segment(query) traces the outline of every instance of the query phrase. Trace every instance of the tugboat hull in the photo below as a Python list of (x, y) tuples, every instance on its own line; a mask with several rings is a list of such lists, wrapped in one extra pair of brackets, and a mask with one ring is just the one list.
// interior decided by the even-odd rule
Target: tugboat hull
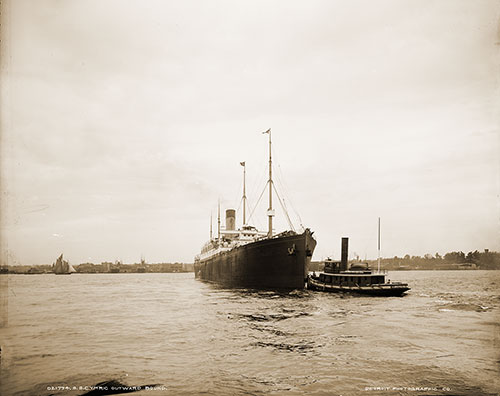
[(401, 296), (410, 289), (407, 284), (401, 283), (390, 283), (378, 284), (363, 286), (342, 286), (324, 283), (315, 279), (308, 275), (307, 284), (307, 288), (310, 290), (322, 291), (338, 293), (352, 293), (376, 296)]

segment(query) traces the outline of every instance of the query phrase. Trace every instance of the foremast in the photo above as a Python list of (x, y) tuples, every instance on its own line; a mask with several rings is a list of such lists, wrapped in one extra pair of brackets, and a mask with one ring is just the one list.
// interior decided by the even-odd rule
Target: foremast
[(268, 238), (272, 238), (272, 228), (274, 212), (272, 206), (272, 191), (273, 187), (272, 174), (272, 152), (271, 143), (272, 145), (271, 136), (271, 129), (269, 129), (263, 134), (268, 134), (269, 136), (269, 178), (268, 182), (269, 188), (269, 197), (268, 220)]

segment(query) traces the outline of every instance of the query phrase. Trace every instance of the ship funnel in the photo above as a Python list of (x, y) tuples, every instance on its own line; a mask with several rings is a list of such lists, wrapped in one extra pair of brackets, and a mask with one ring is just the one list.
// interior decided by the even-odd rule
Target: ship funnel
[(348, 267), (348, 242), (349, 238), (347, 237), (342, 237), (341, 252), (341, 261), (340, 270), (343, 271), (347, 271)]
[(227, 209), (226, 212), (226, 230), (233, 231), (231, 230), (235, 230), (235, 227), (236, 213), (234, 209)]

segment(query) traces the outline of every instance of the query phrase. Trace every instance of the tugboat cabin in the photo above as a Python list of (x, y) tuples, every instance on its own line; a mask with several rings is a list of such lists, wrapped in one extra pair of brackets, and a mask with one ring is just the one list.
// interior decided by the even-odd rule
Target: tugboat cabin
[(365, 268), (361, 265), (351, 266), (351, 270), (347, 271), (347, 261), (344, 265), (342, 261), (334, 261), (327, 259), (324, 264), (324, 272), (319, 274), (319, 280), (324, 283), (337, 285), (340, 286), (365, 286), (375, 284), (385, 284), (385, 273), (380, 274), (380, 273), (373, 274), (371, 270), (367, 267)]
[(375, 284), (385, 284), (385, 275), (379, 275), (369, 274), (365, 275), (356, 273), (357, 274), (353, 274), (352, 272), (350, 273), (328, 274), (324, 273), (320, 273), (319, 277), (319, 281), (323, 283), (332, 284), (340, 286), (365, 286)]

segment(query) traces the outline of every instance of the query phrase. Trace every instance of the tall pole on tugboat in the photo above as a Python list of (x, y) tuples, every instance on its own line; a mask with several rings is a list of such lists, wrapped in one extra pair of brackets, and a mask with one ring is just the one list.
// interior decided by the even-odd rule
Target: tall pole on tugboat
[(271, 238), (272, 236), (272, 219), (273, 215), (272, 208), (272, 187), (273, 189), (272, 180), (272, 164), (271, 143), (271, 129), (269, 129), (263, 134), (269, 134), (269, 178), (268, 182), (269, 186), (269, 201), (268, 216), (269, 220), (268, 231), (268, 237)]
[(246, 162), (244, 161), (239, 164), (243, 166), (243, 199), (243, 226), (247, 225), (246, 224), (246, 180), (245, 182), (246, 176)]
[(380, 272), (380, 252), (381, 248), (380, 233), (380, 216), (378, 219), (378, 272)]

